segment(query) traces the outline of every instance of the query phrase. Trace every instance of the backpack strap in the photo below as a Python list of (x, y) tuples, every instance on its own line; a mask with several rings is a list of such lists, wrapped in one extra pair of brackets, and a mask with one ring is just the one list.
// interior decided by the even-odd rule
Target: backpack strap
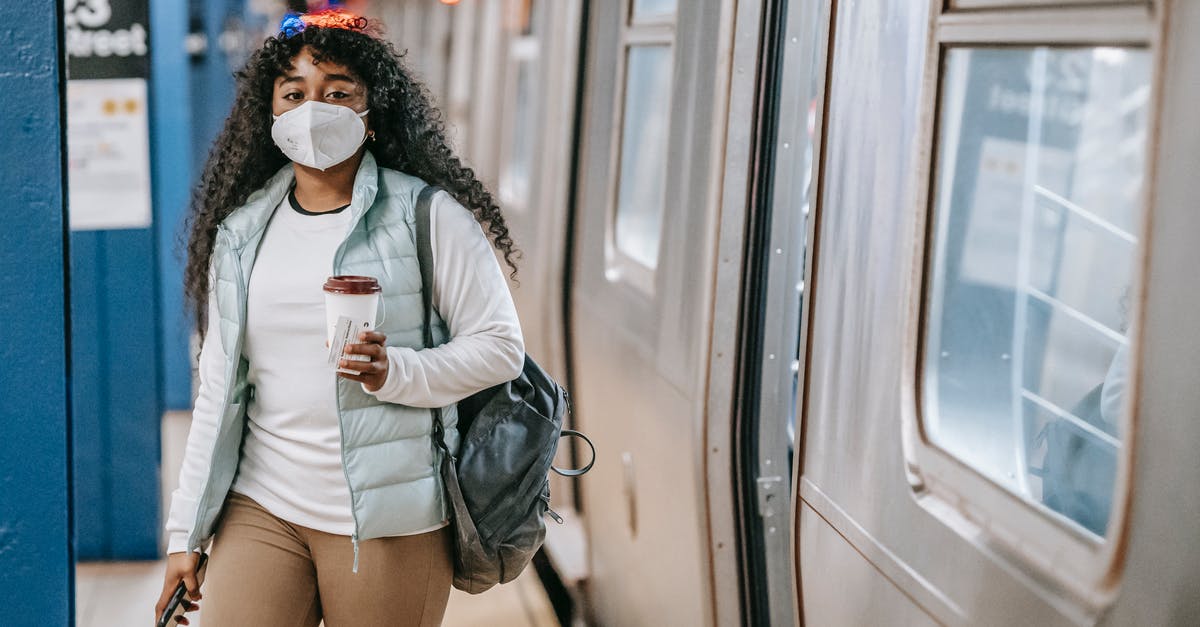
[(588, 445), (591, 450), (591, 460), (583, 467), (576, 469), (561, 469), (552, 465), (551, 470), (560, 475), (566, 477), (578, 477), (588, 472), (594, 464), (596, 459), (596, 452), (595, 447), (591, 440), (585, 435), (578, 431), (570, 429), (562, 429), (559, 437), (574, 437), (582, 439)]
[(422, 284), (423, 318), (423, 330), (424, 344), (427, 348), (433, 346), (433, 339), (431, 322), (432, 302), (433, 268), (433, 257), (430, 237), (431, 219), (431, 203), (433, 195), (441, 189), (432, 185), (427, 185), (420, 191), (417, 200), (415, 212), (415, 237)]
[[(431, 215), (431, 203), (433, 195), (441, 189), (437, 186), (427, 185), (419, 192), (415, 210), (415, 236), (421, 280), (421, 288), (423, 307), (423, 343), (426, 348), (433, 348), (432, 317), (433, 256), (430, 237)], [(454, 458), (445, 443), (441, 408), (432, 408), (434, 443), (447, 455)]]

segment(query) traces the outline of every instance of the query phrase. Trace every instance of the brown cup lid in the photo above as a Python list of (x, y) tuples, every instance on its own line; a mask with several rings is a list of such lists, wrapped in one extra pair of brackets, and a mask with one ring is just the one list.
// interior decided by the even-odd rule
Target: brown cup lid
[(367, 276), (345, 275), (329, 277), (323, 287), (325, 292), (340, 294), (369, 294), (381, 292), (381, 288), (376, 278)]

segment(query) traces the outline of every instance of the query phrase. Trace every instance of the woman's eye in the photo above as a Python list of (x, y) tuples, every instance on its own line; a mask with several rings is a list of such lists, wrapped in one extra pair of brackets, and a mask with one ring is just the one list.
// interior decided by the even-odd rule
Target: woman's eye
[(332, 99), (341, 99), (349, 97), (349, 93), (338, 91), (334, 91), (327, 96)]
[(282, 97), (287, 100), (299, 100), (303, 99), (303, 95), (299, 92), (293, 92), (286, 94)]

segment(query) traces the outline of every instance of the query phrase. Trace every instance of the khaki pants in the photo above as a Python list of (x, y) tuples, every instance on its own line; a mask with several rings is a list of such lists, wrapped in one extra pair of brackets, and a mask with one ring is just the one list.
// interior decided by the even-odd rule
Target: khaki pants
[(351, 538), (302, 527), (281, 520), (244, 495), (230, 492), (217, 528), (202, 593), (202, 623), (208, 627), (315, 627), (323, 618), (327, 627), (413, 626), (420, 627), (440, 625), (447, 604), (453, 573), (449, 526), (429, 533), (361, 541), (358, 573), (351, 572), (354, 558)]

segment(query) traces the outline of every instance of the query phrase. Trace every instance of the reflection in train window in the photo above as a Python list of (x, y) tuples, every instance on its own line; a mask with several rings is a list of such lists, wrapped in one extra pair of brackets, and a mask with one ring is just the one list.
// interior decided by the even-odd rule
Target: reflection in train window
[(635, 22), (654, 20), (658, 20), (671, 17), (675, 13), (677, 0), (633, 0), (633, 6), (632, 17)]
[(934, 256), (926, 307), (923, 359), (923, 425), (926, 438), (1014, 493), (1101, 537), (1106, 533), (1129, 399), (1125, 398), (1133, 292), (1137, 277), (1149, 97), (1150, 57), (1142, 48), (951, 48), (945, 57), (933, 226)]
[(670, 46), (665, 45), (636, 45), (629, 47), (627, 60), (614, 241), (618, 250), (638, 263), (652, 269), (657, 266), (664, 202), (671, 72)]
[[(532, 61), (520, 61), (517, 69), (516, 100), (515, 104), (510, 156), (506, 165), (504, 175), (500, 181), (502, 196), (509, 202), (522, 208), (528, 204), (533, 156), (533, 146), (536, 135), (535, 117), (537, 100), (534, 91)], [(533, 48), (537, 49), (535, 40)]]
[(530, 190), (534, 159), (534, 149), (539, 133), (540, 100), (537, 93), (539, 82), (536, 77), (540, 74), (540, 13), (532, 0), (526, 0), (518, 7), (520, 20), (513, 25), (517, 34), (510, 42), (510, 62), (515, 65), (516, 77), (515, 92), (510, 113), (512, 126), (509, 142), (509, 157), (506, 161), (499, 181), (501, 197), (509, 207), (519, 210), (526, 209), (530, 201)]
[(1146, 0), (949, 0), (947, 8), (965, 10), (984, 9), (1017, 8), (1025, 8), (1033, 6), (1044, 6), (1061, 7), (1065, 5), (1098, 4), (1146, 4)]

